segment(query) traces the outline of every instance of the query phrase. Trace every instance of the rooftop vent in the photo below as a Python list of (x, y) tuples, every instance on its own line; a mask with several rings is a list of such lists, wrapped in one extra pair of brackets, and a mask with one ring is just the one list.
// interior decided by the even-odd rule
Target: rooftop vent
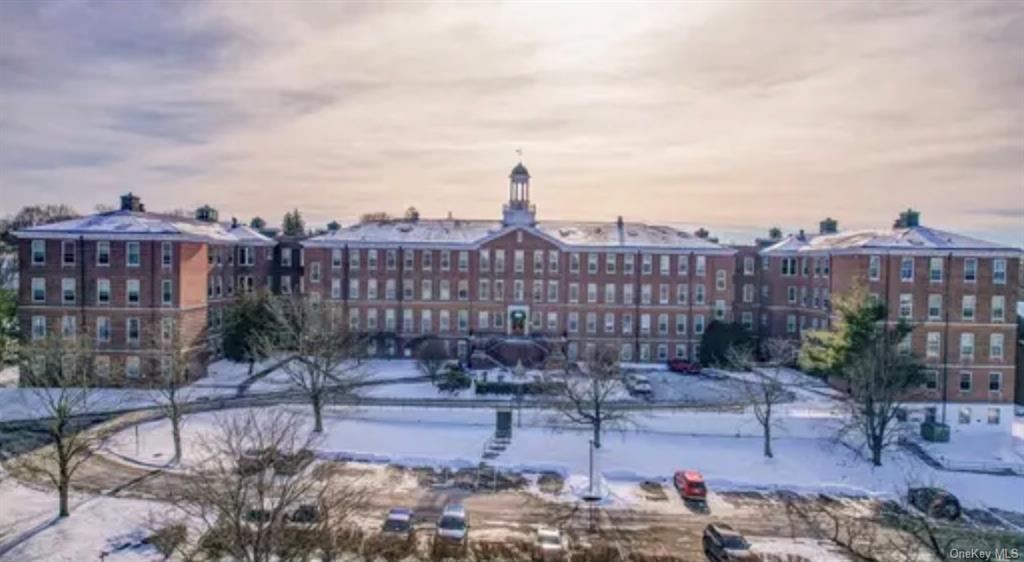
[(829, 217), (819, 222), (819, 233), (824, 235), (825, 234), (833, 234), (837, 233), (838, 226), (838, 222), (830, 217)]
[(918, 227), (920, 224), (920, 212), (908, 208), (906, 211), (900, 213), (899, 217), (894, 223), (894, 228), (909, 228)]
[(120, 209), (123, 211), (144, 212), (144, 207), (139, 197), (130, 192), (120, 197)]
[(209, 222), (217, 222), (219, 215), (217, 210), (208, 205), (203, 206), (198, 208), (195, 213), (195, 218), (200, 221)]

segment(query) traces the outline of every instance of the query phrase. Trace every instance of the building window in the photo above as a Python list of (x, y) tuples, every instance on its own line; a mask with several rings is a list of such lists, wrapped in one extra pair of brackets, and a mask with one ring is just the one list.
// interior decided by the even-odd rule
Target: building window
[(677, 335), (685, 335), (687, 331), (687, 314), (676, 314), (675, 319), (675, 331)]
[(1006, 282), (1007, 261), (1004, 259), (993, 259), (993, 284), (1005, 284)]
[(670, 285), (663, 283), (659, 285), (659, 304), (669, 304), (670, 300)]
[(598, 273), (598, 264), (599, 254), (595, 253), (588, 253), (588, 264), (587, 268), (588, 274), (594, 275)]
[(720, 269), (716, 271), (716, 290), (723, 291), (721, 290), (726, 290), (727, 284), (727, 274), (726, 270)]
[(559, 282), (555, 280), (549, 280), (547, 287), (547, 302), (552, 303), (558, 302), (558, 294)]
[(106, 241), (100, 241), (96, 243), (96, 266), (109, 266), (110, 262), (110, 242)]
[(996, 323), (1003, 323), (1005, 320), (1005, 296), (998, 295), (992, 297), (991, 306), (991, 322)]
[(749, 256), (743, 258), (743, 275), (753, 275), (754, 273), (755, 265), (754, 258)]
[(534, 250), (532, 256), (533, 254), (533, 270), (534, 274), (539, 275), (544, 273), (544, 250)]
[[(358, 300), (360, 297), (360, 283), (358, 279), (352, 279), (349, 283), (349, 298), (352, 300)], [(338, 291), (340, 296), (340, 279), (336, 279), (335, 281), (338, 281)]]
[(459, 279), (457, 285), (457, 296), (458, 300), (463, 301), (468, 300), (468, 280), (464, 279)]
[(46, 287), (45, 278), (32, 278), (31, 283), (32, 302), (37, 303), (44, 303), (46, 299)]
[(615, 304), (616, 300), (617, 286), (613, 283), (605, 283), (605, 289), (604, 302), (607, 304)]
[(62, 281), (62, 302), (65, 304), (73, 304), (76, 300), (76, 282), (74, 278), (64, 278)]
[(555, 332), (558, 328), (558, 312), (547, 312), (547, 329), (551, 332)]
[(941, 334), (938, 332), (928, 332), (926, 338), (926, 357), (931, 358), (937, 358), (940, 356), (941, 348)]
[(632, 334), (634, 330), (633, 321), (633, 315), (630, 313), (622, 313), (622, 334)]
[(974, 333), (962, 333), (960, 340), (960, 352), (961, 360), (973, 360), (974, 356)]
[(665, 276), (669, 275), (671, 270), (670, 263), (671, 257), (668, 255), (660, 255), (659, 258), (659, 271), (660, 275)]
[(578, 333), (578, 312), (569, 312), (567, 320), (567, 330), (571, 333)]
[(174, 319), (169, 317), (161, 319), (161, 339), (164, 344), (170, 344), (174, 339), (175, 332), (174, 325)]
[(136, 306), (140, 304), (140, 283), (138, 279), (128, 279), (126, 282), (126, 301), (128, 305), (134, 305)]
[(902, 282), (912, 282), (914, 277), (914, 259), (911, 257), (905, 257), (901, 259), (900, 276)]
[[(349, 269), (352, 271), (358, 271), (361, 265), (360, 254), (360, 250), (356, 249), (349, 249)], [(426, 264), (426, 254), (424, 257), (424, 264)]]
[(726, 301), (723, 299), (717, 299), (715, 302), (714, 311), (714, 315), (717, 320), (724, 320), (726, 313)]
[(998, 333), (990, 334), (989, 357), (993, 360), (1002, 361), (1004, 357), (1004, 334)]
[(941, 282), (943, 278), (943, 259), (939, 257), (933, 257), (929, 259), (929, 279), (933, 282)]
[(385, 266), (387, 271), (393, 271), (397, 269), (397, 255), (396, 250), (392, 249), (385, 250)]
[(755, 290), (753, 284), (744, 284), (743, 288), (742, 297), (744, 303), (753, 303)]
[(687, 348), (686, 344), (675, 344), (675, 357), (678, 359), (687, 359)]
[(976, 296), (972, 295), (964, 295), (962, 302), (962, 320), (966, 322), (972, 322), (975, 320), (976, 302)]
[(677, 284), (677, 304), (681, 304), (683, 305), (687, 304), (688, 298), (688, 285), (684, 284)]
[(110, 341), (110, 336), (111, 332), (110, 327), (110, 319), (107, 317), (97, 317), (96, 322), (96, 330), (97, 342), (102, 343), (106, 343)]
[(415, 261), (415, 250), (407, 249), (402, 249), (403, 264), (403, 268), (406, 272), (410, 272), (414, 271), (415, 267), (414, 265)]
[[(331, 283), (331, 298), (335, 300), (341, 299), (342, 293), (342, 287), (340, 278), (332, 278)], [(352, 280), (353, 282), (357, 282), (359, 280)], [(350, 286), (350, 292), (351, 290), (351, 284)], [(355, 290), (358, 292), (358, 289)], [(355, 298), (358, 299), (358, 296)]]
[[(173, 246), (171, 242), (161, 242), (161, 266), (167, 268), (171, 267), (173, 259)], [(240, 264), (245, 265), (251, 265), (251, 259), (246, 258), (245, 260), (240, 260)], [(240, 248), (240, 251), (244, 250), (251, 251), (251, 248)]]
[(640, 317), (640, 334), (644, 336), (650, 335), (651, 329), (651, 319), (649, 314), (642, 314)]
[(704, 305), (706, 301), (706, 292), (704, 284), (696, 284), (694, 290), (694, 294), (695, 298), (694, 300), (696, 305)]
[(606, 254), (605, 256), (606, 274), (616, 274), (617, 268), (618, 254)]
[(337, 248), (331, 250), (331, 268), (335, 270), (340, 270), (342, 265), (342, 250)]
[(139, 356), (130, 356), (125, 359), (125, 376), (130, 379), (136, 379), (140, 377), (141, 371), (140, 367), (141, 363)]
[(698, 255), (696, 257), (695, 274), (698, 276), (704, 276), (706, 272), (706, 256)]
[(623, 274), (628, 275), (632, 275), (635, 270), (635, 258), (633, 254), (623, 254)]
[(741, 315), (741, 323), (744, 329), (748, 330), (748, 331), (753, 329), (753, 313), (744, 311)]
[(525, 265), (524, 262), (525, 258), (523, 250), (514, 250), (514, 273), (520, 274), (524, 272)]
[(668, 314), (659, 314), (657, 319), (658, 325), (658, 333), (661, 335), (667, 335), (668, 333), (669, 320), (668, 319)]
[(992, 407), (994, 408), (988, 408), (987, 423), (990, 425), (1000, 425), (1000, 408)]
[(486, 273), (490, 272), (490, 249), (480, 249), (478, 257), (478, 268), (481, 273)]
[(543, 302), (544, 294), (544, 290), (543, 281), (538, 279), (534, 279), (532, 283), (532, 292), (531, 290), (532, 301), (536, 303)]
[(45, 240), (32, 240), (31, 245), (31, 261), (32, 265), (44, 265), (46, 260), (46, 245)]
[(989, 373), (988, 382), (988, 391), (996, 393), (1001, 392), (1002, 388), (1002, 374), (998, 372)]
[(387, 279), (385, 282), (385, 300), (395, 300), (397, 296), (396, 280), (392, 279)]
[(494, 252), (494, 269), (496, 273), (500, 274), (505, 272), (506, 256), (505, 250), (501, 249), (496, 249)]
[(796, 333), (797, 324), (796, 320), (796, 316), (792, 314), (788, 314), (786, 318), (786, 332), (790, 334)]
[(76, 246), (75, 241), (71, 240), (61, 241), (62, 257), (62, 265), (74, 265), (76, 262)]
[(548, 250), (549, 266), (549, 272), (552, 274), (557, 274), (559, 271), (559, 260), (560, 262), (559, 252), (556, 250)]
[(694, 316), (694, 333), (697, 335), (703, 335), (705, 328), (705, 318), (703, 314), (699, 314)]
[(77, 333), (77, 317), (70, 315), (66, 315), (62, 317), (61, 330), (61, 335), (66, 338), (74, 337)]
[(317, 284), (320, 283), (321, 277), (321, 271), (320, 262), (314, 262), (310, 264), (310, 277), (311, 283)]
[(495, 279), (493, 288), (494, 300), (496, 301), (500, 301), (504, 300), (504, 279)]
[(524, 299), (524, 294), (525, 290), (524, 281), (520, 279), (515, 279), (513, 287), (513, 299), (517, 302), (522, 302)]
[(650, 254), (646, 254), (641, 257), (641, 275), (650, 275), (653, 270), (652, 262), (653, 264), (653, 258)]
[(958, 423), (962, 425), (970, 424), (971, 420), (971, 407), (961, 407), (958, 412)]
[(162, 301), (162, 305), (171, 305), (173, 301), (173, 286), (171, 280), (166, 279), (162, 281), (161, 287)]
[(933, 370), (929, 370), (924, 372), (924, 385), (927, 390), (936, 390), (938, 387), (938, 372)]
[(977, 279), (977, 258), (964, 258), (964, 282), (975, 282)]
[(928, 300), (928, 316), (929, 320), (941, 320), (942, 316), (942, 294), (930, 294)]
[(787, 302), (791, 304), (796, 304), (797, 300), (797, 288), (793, 286), (787, 286)]
[(141, 257), (140, 242), (126, 242), (126, 265), (129, 267), (139, 267), (141, 264)]
[(140, 323), (138, 318), (131, 317), (126, 319), (126, 342), (130, 345), (135, 345), (139, 344), (140, 338)]
[(899, 296), (899, 318), (909, 320), (913, 318), (913, 295), (905, 293)]
[(597, 283), (587, 283), (587, 303), (596, 303), (598, 300)]
[(959, 375), (959, 389), (961, 393), (966, 394), (970, 393), (972, 388), (972, 372), (961, 372)]
[(880, 256), (870, 256), (869, 259), (868, 274), (869, 280), (876, 281), (880, 279)]
[(632, 360), (632, 344), (625, 343), (620, 345), (620, 361), (624, 362), (628, 362)]
[(36, 340), (44, 338), (47, 332), (46, 317), (44, 316), (32, 316), (32, 339)]
[(469, 253), (466, 251), (458, 251), (458, 272), (468, 272), (469, 268)]
[(580, 264), (580, 258), (578, 253), (570, 253), (569, 258), (569, 269), (570, 273), (575, 274), (579, 274)]

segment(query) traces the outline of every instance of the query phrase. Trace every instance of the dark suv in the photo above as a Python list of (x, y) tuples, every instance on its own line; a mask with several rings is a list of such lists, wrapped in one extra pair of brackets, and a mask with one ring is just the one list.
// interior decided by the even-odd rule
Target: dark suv
[(908, 497), (909, 503), (930, 517), (943, 518), (953, 520), (957, 519), (961, 513), (961, 509), (958, 499), (950, 493), (940, 488), (933, 487), (909, 488)]
[(704, 529), (702, 541), (704, 553), (709, 560), (716, 562), (752, 560), (749, 544), (741, 534), (728, 525), (720, 523), (711, 523)]

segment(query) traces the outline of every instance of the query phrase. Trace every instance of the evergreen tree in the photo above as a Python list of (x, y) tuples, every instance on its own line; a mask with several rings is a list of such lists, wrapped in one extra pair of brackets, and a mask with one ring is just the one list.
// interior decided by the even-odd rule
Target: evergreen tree
[(285, 214), (282, 225), (283, 234), (289, 236), (302, 236), (306, 230), (304, 220), (297, 208), (292, 211)]
[(753, 348), (753, 342), (752, 336), (741, 324), (716, 321), (711, 322), (706, 328), (701, 340), (699, 358), (702, 365), (715, 366), (729, 366), (729, 350), (735, 348)]
[(832, 333), (813, 333), (806, 339), (801, 357), (801, 363), (839, 378), (848, 390), (850, 396), (847, 420), (840, 432), (840, 438), (850, 434), (860, 439), (870, 452), (872, 464), (881, 466), (883, 451), (896, 442), (898, 435), (898, 417), (903, 409), (903, 402), (919, 389), (924, 380), (924, 370), (918, 359), (900, 349), (900, 343), (911, 335), (914, 327), (902, 319), (895, 322), (888, 321), (887, 306), (869, 297), (863, 288), (859, 287), (848, 295), (835, 299), (835, 310), (839, 318), (836, 330)]
[(266, 348), (261, 345), (265, 335), (273, 331), (273, 318), (269, 309), (269, 296), (265, 291), (252, 293), (242, 293), (229, 310), (226, 323), (223, 342), (224, 356), (232, 361), (249, 363), (249, 375), (253, 373), (256, 362), (267, 358)]
[(266, 226), (266, 221), (260, 217), (257, 216), (252, 218), (249, 224), (250, 227), (258, 231), (263, 230)]

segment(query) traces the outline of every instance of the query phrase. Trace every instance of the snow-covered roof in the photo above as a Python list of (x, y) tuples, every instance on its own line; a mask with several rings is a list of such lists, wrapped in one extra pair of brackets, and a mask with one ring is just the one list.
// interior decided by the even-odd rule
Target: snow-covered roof
[(783, 255), (794, 254), (805, 248), (808, 244), (809, 240), (806, 235), (802, 236), (795, 234), (791, 234), (784, 237), (777, 242), (765, 248), (759, 252), (762, 255)]
[(889, 229), (868, 229), (821, 235), (806, 236), (802, 239), (796, 235), (790, 235), (762, 251), (761, 255), (780, 255), (796, 253), (804, 254), (825, 253), (833, 254), (842, 253), (888, 252), (907, 253), (940, 254), (951, 252), (966, 254), (994, 254), (1015, 256), (1021, 253), (1020, 249), (925, 226), (897, 227)]
[(264, 236), (247, 226), (208, 222), (177, 216), (153, 213), (119, 210), (91, 215), (48, 224), (24, 228), (14, 233), (19, 238), (54, 238), (81, 237), (88, 239), (133, 239), (184, 240), (231, 244), (273, 245), (274, 241)]
[(834, 251), (853, 250), (911, 251), (921, 251), (930, 253), (953, 252), (1002, 252), (1019, 255), (1020, 249), (951, 232), (923, 226), (914, 226), (881, 230), (862, 230), (819, 236), (811, 240), (807, 247), (807, 251), (824, 250)]
[(621, 231), (617, 222), (542, 221), (532, 226), (507, 226), (495, 220), (420, 219), (413, 221), (399, 220), (364, 222), (313, 237), (302, 243), (309, 247), (331, 247), (340, 245), (375, 246), (399, 245), (441, 247), (476, 247), (496, 237), (519, 228), (530, 231), (559, 245), (568, 248), (653, 248), (669, 250), (696, 250), (708, 253), (734, 253), (731, 249), (671, 227), (629, 222), (622, 223)]

